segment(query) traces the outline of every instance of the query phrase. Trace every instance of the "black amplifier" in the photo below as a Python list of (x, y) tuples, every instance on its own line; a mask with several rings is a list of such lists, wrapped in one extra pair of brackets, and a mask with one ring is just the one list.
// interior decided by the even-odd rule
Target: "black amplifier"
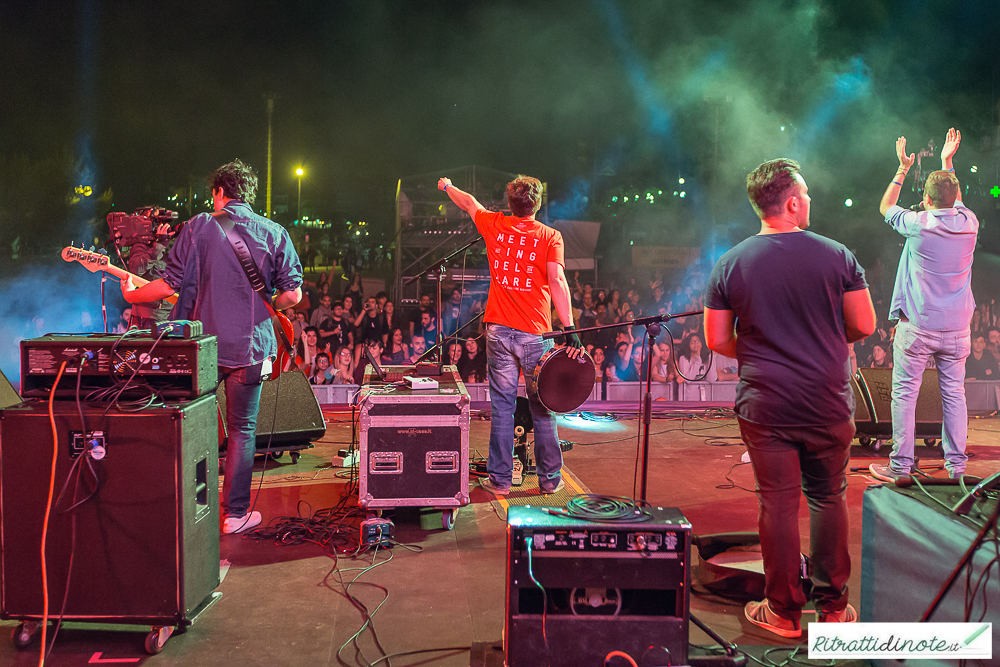
[[(76, 335), (49, 335), (21, 342), (21, 397), (47, 398), (63, 361), (67, 364), (55, 395), (60, 398), (74, 397), (76, 392), (77, 373), (82, 371), (81, 388), (82, 397), (96, 389), (106, 388), (129, 379), (151, 385), (163, 398), (190, 399), (215, 391), (218, 377), (217, 360), (217, 340), (215, 336), (200, 336), (188, 339), (158, 338), (147, 335), (80, 334)], [(80, 370), (80, 360), (87, 357), (87, 364)]]
[(601, 663), (611, 651), (624, 651), (639, 664), (687, 664), (689, 609), (691, 525), (678, 509), (649, 507), (636, 520), (608, 522), (588, 521), (549, 514), (544, 507), (512, 506), (508, 510), (507, 590), (504, 647), (508, 665), (567, 667)]

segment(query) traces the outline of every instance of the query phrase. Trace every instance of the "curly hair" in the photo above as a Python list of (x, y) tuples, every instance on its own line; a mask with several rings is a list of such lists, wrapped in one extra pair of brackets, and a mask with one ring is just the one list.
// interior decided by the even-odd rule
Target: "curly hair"
[(779, 214), (782, 206), (791, 194), (791, 190), (796, 186), (795, 176), (800, 173), (800, 166), (797, 161), (787, 158), (780, 158), (762, 163), (752, 172), (748, 175), (746, 180), (749, 199), (756, 213), (761, 219)]
[(508, 204), (512, 213), (518, 217), (525, 217), (533, 215), (539, 210), (542, 200), (543, 187), (541, 182), (537, 179), (529, 176), (520, 175), (515, 179), (506, 185)]
[(223, 189), (223, 195), (228, 198), (238, 200), (252, 205), (256, 196), (258, 180), (256, 173), (250, 166), (238, 159), (222, 166), (215, 170), (209, 180), (210, 187), (213, 191), (219, 188)]

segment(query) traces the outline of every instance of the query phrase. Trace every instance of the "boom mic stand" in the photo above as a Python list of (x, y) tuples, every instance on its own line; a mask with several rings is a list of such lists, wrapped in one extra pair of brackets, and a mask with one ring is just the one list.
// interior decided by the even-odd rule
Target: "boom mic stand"
[[(678, 318), (703, 315), (703, 311), (695, 311), (685, 313), (647, 316), (624, 322), (572, 330), (572, 333), (583, 333), (627, 326), (646, 326), (646, 334), (643, 346), (649, 341), (649, 352), (647, 356), (646, 379), (646, 390), (640, 406), (640, 411), (642, 416), (640, 427), (642, 432), (641, 461), (640, 501), (646, 502), (647, 491), (649, 436), (652, 406), (651, 391), (652, 342), (661, 332), (661, 323), (665, 323)], [(542, 334), (544, 339), (565, 335), (565, 331)]]
[(442, 355), (446, 354), (448, 341), (454, 340), (457, 341), (460, 333), (468, 327), (479, 320), (484, 316), (485, 311), (481, 311), (474, 316), (465, 324), (458, 328), (454, 334), (450, 335), (439, 343), (428, 349), (424, 352), (418, 360), (418, 362), (436, 350), (442, 349)]
[(407, 280), (403, 285), (409, 285), (426, 275), (429, 278), (435, 274), (437, 283), (436, 292), (437, 297), (436, 308), (436, 332), (434, 349), (438, 349), (436, 374), (439, 376), (443, 374), (444, 358), (444, 350), (442, 346), (443, 327), (442, 316), (442, 281), (447, 272), (447, 264), (452, 258), (466, 250), (484, 238), (480, 235), (437, 262), (433, 262), (423, 271)]

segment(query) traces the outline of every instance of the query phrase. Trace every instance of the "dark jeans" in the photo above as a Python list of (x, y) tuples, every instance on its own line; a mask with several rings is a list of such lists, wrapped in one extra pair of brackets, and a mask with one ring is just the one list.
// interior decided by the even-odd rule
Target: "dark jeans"
[(819, 612), (839, 612), (847, 606), (847, 584), (850, 572), (846, 494), (850, 444), (856, 431), (853, 419), (832, 426), (790, 427), (765, 426), (738, 419), (741, 435), (748, 448), (755, 476), (760, 509), (759, 526), (765, 575), (765, 592), (773, 610), (786, 619), (799, 620), (806, 599), (800, 580), (800, 542), (798, 512), (800, 495), (805, 494), (810, 512), (810, 548), (812, 597)]
[(247, 384), (247, 367), (232, 369), (219, 366), (220, 376), (225, 375), (227, 445), (226, 462), (223, 487), (222, 504), (227, 515), (238, 517), (245, 515), (250, 507), (252, 474), (256, 449), (256, 427), (262, 386), (259, 381), (255, 384)]

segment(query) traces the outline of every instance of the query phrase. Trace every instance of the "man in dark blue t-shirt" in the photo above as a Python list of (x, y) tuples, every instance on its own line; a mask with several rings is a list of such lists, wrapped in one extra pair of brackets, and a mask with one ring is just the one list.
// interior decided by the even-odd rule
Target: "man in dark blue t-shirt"
[(765, 574), (765, 600), (746, 604), (745, 614), (751, 622), (785, 638), (801, 636), (800, 611), (807, 601), (800, 580), (799, 497), (804, 491), (810, 508), (810, 548), (812, 595), (821, 622), (856, 622), (858, 614), (848, 603), (847, 582), (850, 574), (846, 481), (850, 445), (855, 432), (847, 344), (868, 337), (875, 329), (875, 315), (864, 274), (852, 253), (842, 245), (808, 231), (810, 199), (797, 162), (779, 158), (762, 164), (747, 177), (748, 196), (761, 222), (761, 231), (722, 256), (708, 280), (704, 329), (710, 349), (740, 362), (735, 412), (755, 473), (760, 510), (759, 525)]

